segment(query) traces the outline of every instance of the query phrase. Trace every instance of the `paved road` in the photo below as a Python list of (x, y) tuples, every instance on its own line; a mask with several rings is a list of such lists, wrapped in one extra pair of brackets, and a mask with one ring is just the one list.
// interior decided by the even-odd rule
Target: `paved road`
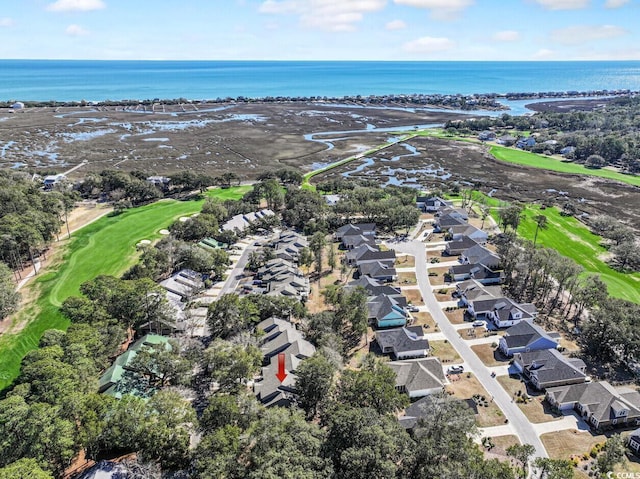
[(224, 284), (219, 293), (218, 297), (219, 297), (225, 294), (232, 293), (235, 291), (242, 276), (245, 267), (248, 261), (249, 255), (255, 248), (252, 243), (247, 246), (242, 253), (242, 254), (235, 266), (233, 270), (229, 273), (227, 278)]
[(407, 253), (415, 256), (417, 282), (427, 307), (442, 332), (460, 355), (468, 368), (479, 380), (508, 419), (510, 428), (516, 433), (522, 443), (534, 445), (536, 451), (535, 456), (540, 457), (549, 457), (538, 435), (536, 430), (509, 395), (501, 386), (496, 379), (491, 377), (490, 371), (481, 361), (449, 321), (435, 297), (429, 282), (425, 246), (422, 242), (414, 240), (401, 243), (387, 243), (390, 247), (401, 253)]

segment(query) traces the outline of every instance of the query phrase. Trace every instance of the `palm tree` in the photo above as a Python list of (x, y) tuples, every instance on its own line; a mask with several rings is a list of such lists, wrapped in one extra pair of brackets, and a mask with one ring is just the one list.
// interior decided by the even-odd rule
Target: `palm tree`
[(546, 229), (548, 224), (548, 220), (546, 216), (541, 214), (534, 216), (534, 220), (536, 223), (536, 228), (534, 236), (534, 243), (533, 241), (534, 246), (536, 245), (538, 233), (540, 229)]

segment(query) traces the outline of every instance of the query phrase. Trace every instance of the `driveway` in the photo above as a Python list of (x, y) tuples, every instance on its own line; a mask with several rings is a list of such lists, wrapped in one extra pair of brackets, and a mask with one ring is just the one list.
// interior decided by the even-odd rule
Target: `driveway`
[(407, 253), (415, 256), (417, 282), (427, 307), (442, 332), (460, 355), (464, 361), (467, 370), (471, 371), (483, 385), (489, 394), (493, 397), (495, 402), (505, 415), (509, 422), (509, 427), (519, 438), (522, 443), (531, 444), (535, 449), (535, 457), (549, 457), (540, 439), (536, 430), (516, 404), (511, 401), (511, 397), (491, 375), (490, 371), (470, 348), (469, 344), (461, 338), (455, 327), (448, 320), (433, 293), (429, 283), (425, 246), (421, 241), (414, 240), (401, 243), (389, 243), (388, 246), (400, 253)]

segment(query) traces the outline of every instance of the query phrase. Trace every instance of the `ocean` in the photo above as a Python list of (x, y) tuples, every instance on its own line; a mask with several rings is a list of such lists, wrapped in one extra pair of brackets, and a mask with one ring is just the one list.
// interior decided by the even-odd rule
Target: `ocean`
[(361, 95), (410, 94), (448, 94), (612, 90), (623, 89), (640, 90), (640, 61), (556, 62), (394, 62), (218, 61), (117, 61), (65, 60), (0, 60), (0, 101), (80, 101), (171, 99), (183, 98), (194, 100), (246, 97), (306, 96), (337, 97)]

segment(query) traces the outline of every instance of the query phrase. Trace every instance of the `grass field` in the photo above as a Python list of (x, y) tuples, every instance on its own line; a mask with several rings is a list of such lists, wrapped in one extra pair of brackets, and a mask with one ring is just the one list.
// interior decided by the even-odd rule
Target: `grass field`
[(506, 162), (564, 173), (594, 176), (615, 180), (635, 186), (640, 186), (640, 176), (635, 176), (627, 175), (614, 171), (606, 169), (590, 169), (578, 164), (567, 162), (547, 156), (516, 149), (499, 146), (491, 146), (489, 152), (497, 159)]
[[(78, 294), (81, 284), (99, 275), (120, 275), (134, 263), (137, 257), (136, 244), (143, 239), (154, 240), (160, 237), (159, 230), (165, 228), (177, 218), (199, 212), (204, 200), (186, 201), (165, 200), (141, 207), (128, 210), (118, 216), (106, 216), (74, 233), (69, 243), (65, 246), (61, 259), (36, 279), (36, 300), (18, 314), (15, 323), (27, 322), (26, 326), (16, 334), (7, 333), (0, 337), (0, 391), (11, 384), (18, 374), (21, 360), (29, 351), (36, 348), (43, 333), (49, 329), (66, 329), (68, 322), (59, 312), (58, 308), (67, 297)], [(252, 187), (241, 186), (235, 188), (210, 190), (206, 195), (225, 199), (238, 199)]]
[(554, 249), (560, 254), (571, 258), (586, 269), (586, 271), (599, 274), (602, 280), (607, 284), (610, 296), (626, 299), (640, 304), (640, 273), (621, 273), (612, 268), (600, 257), (608, 251), (600, 244), (602, 239), (593, 233), (583, 224), (575, 218), (568, 216), (562, 216), (556, 208), (549, 208), (542, 210), (538, 207), (529, 205), (525, 209), (518, 230), (519, 235), (530, 240), (534, 240), (536, 224), (533, 218), (541, 213), (547, 217), (548, 227), (538, 231), (537, 244)]

